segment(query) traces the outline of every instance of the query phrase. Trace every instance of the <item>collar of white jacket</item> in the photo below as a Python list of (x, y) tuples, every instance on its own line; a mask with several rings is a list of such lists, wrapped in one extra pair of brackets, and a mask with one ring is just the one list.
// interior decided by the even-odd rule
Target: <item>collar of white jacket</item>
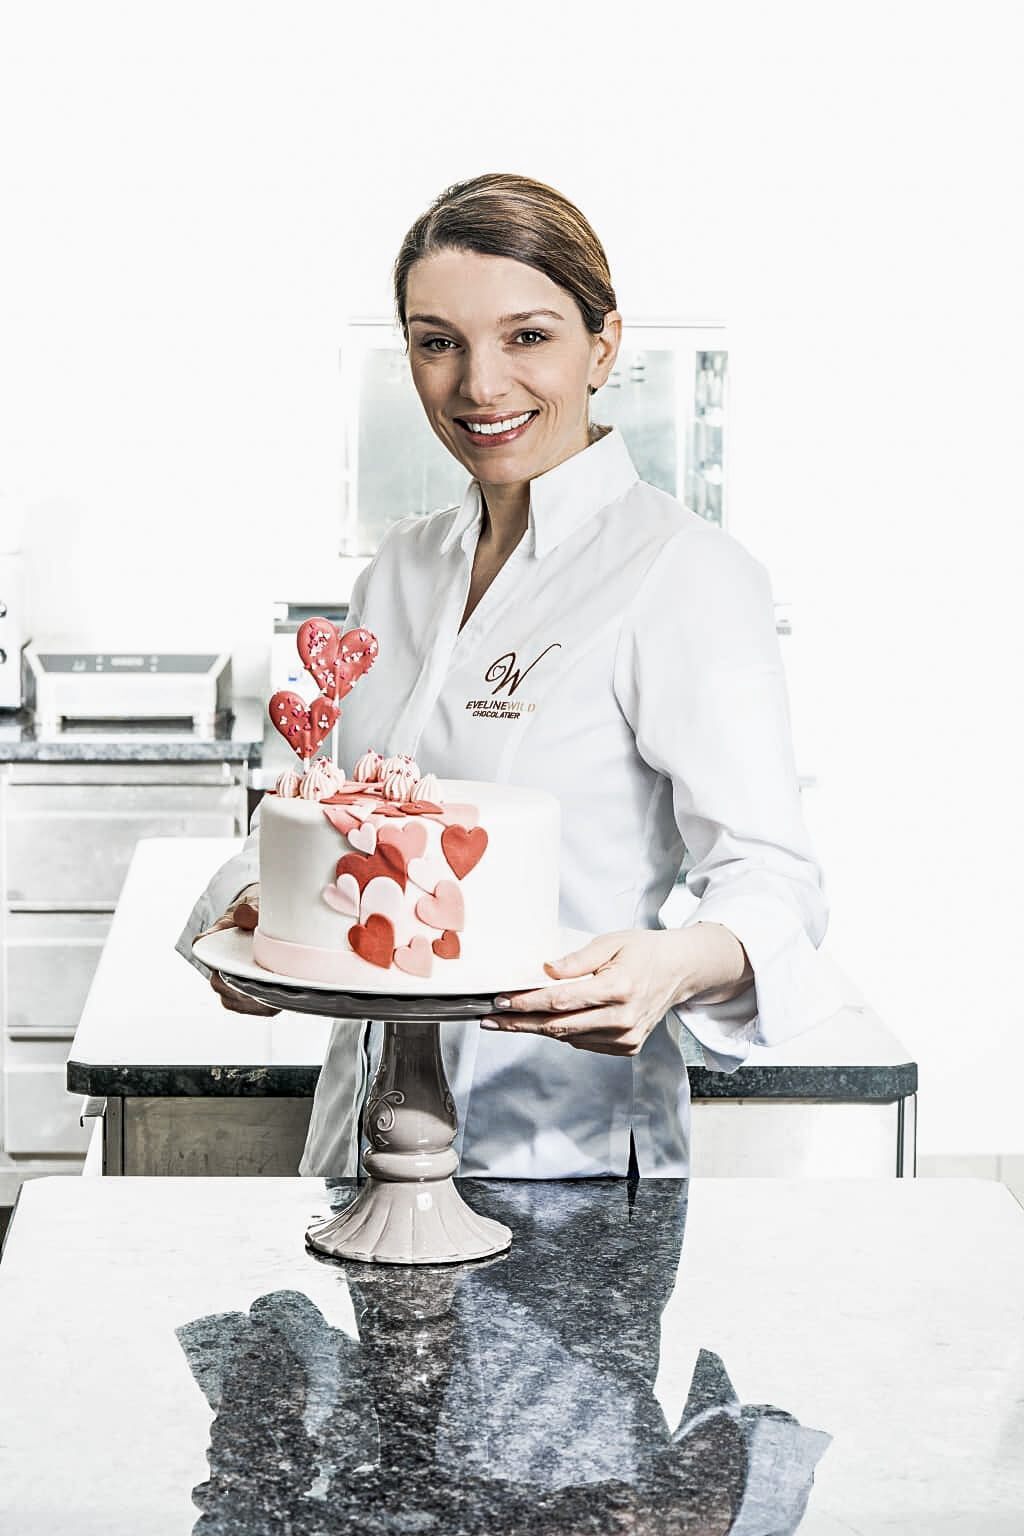
[[(540, 560), (600, 510), (623, 495), (639, 478), (621, 433), (613, 427), (595, 442), (531, 481), (528, 533), (528, 553)], [(480, 522), (482, 507), (479, 482), (474, 480), (469, 483), (459, 511), (441, 546), (441, 553), (446, 555), (458, 539), (464, 541)]]

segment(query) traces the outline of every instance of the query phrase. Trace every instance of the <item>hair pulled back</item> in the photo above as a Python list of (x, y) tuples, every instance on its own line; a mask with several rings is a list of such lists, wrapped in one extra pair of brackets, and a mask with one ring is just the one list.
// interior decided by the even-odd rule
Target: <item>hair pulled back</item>
[(393, 267), (397, 319), (408, 342), (406, 295), (409, 270), (418, 259), (444, 249), (466, 250), (514, 259), (539, 270), (574, 298), (588, 330), (596, 334), (603, 330), (605, 314), (617, 307), (606, 254), (593, 228), (578, 209), (559, 192), (540, 182), (516, 174), (489, 173), (452, 185), (439, 195), (407, 232)]

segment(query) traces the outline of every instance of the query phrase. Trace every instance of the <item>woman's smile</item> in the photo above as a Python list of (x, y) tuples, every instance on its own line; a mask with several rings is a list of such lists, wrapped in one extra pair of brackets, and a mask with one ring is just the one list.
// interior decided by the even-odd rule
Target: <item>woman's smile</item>
[(515, 441), (524, 436), (529, 427), (539, 414), (538, 410), (527, 410), (517, 414), (478, 414), (453, 418), (475, 448), (492, 449)]

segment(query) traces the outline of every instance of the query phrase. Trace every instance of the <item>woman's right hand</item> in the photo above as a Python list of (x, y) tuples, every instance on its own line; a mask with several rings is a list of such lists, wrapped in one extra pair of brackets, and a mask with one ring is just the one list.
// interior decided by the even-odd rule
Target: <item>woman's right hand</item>
[[(202, 934), (196, 935), (196, 939), (227, 928), (238, 927), (250, 932), (258, 919), (259, 897), (259, 884), (253, 884), (242, 891), (220, 919)], [(217, 970), (212, 970), (210, 977), (211, 986), (220, 998), (223, 1007), (234, 1012), (267, 1017), (277, 1015), (281, 1010), (270, 1007), (246, 996), (228, 985)]]

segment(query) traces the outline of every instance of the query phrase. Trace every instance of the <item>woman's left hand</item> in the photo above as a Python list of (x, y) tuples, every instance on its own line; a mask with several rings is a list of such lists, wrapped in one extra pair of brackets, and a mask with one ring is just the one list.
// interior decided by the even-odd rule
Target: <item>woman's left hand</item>
[(560, 984), (526, 992), (503, 994), (495, 1000), (496, 1014), (481, 1021), (483, 1028), (539, 1033), (558, 1038), (577, 1048), (615, 1055), (635, 1055), (668, 1009), (695, 998), (708, 1003), (726, 1001), (748, 988), (754, 975), (742, 944), (728, 928), (718, 923), (699, 923), (676, 930), (628, 930), (598, 936), (578, 951), (557, 962), (545, 962), (545, 970)]

